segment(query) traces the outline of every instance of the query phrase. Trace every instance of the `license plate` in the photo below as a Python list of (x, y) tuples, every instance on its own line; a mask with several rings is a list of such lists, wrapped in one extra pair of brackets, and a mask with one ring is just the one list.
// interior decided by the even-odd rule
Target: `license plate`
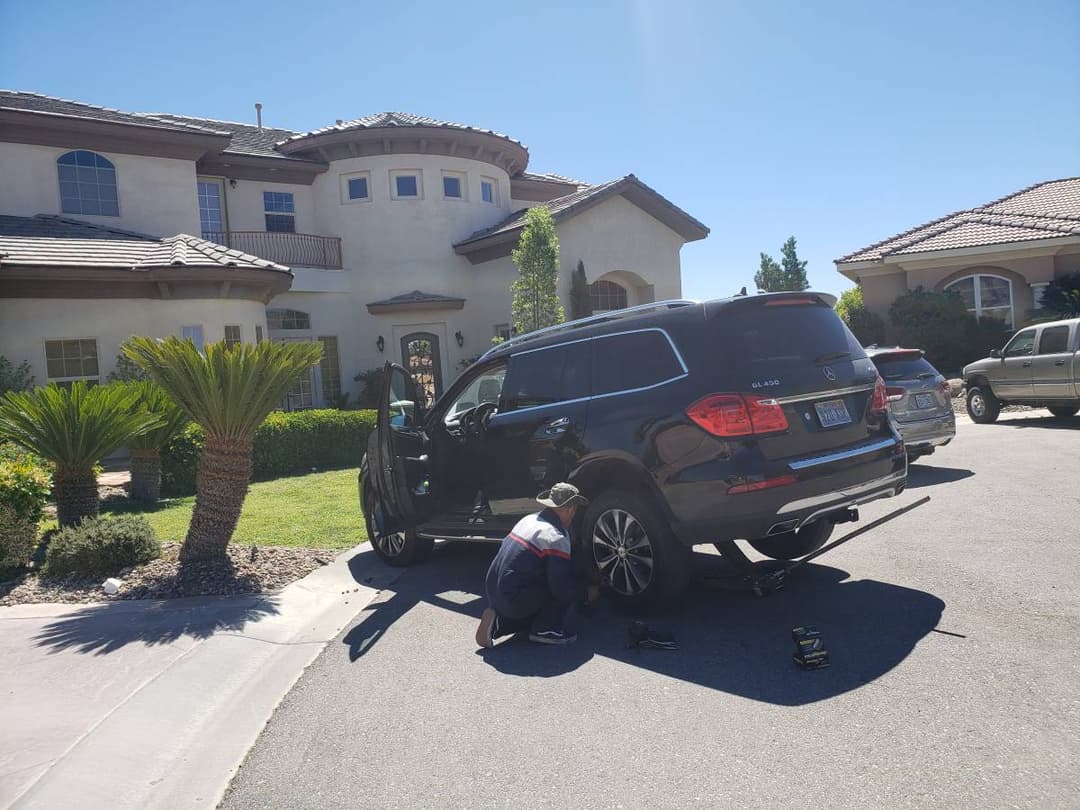
[(915, 396), (915, 402), (916, 408), (922, 409), (923, 408), (932, 408), (935, 404), (933, 395), (929, 393), (917, 393)]
[(822, 427), (831, 427), (839, 425), (848, 424), (852, 421), (844, 400), (838, 399), (814, 404)]

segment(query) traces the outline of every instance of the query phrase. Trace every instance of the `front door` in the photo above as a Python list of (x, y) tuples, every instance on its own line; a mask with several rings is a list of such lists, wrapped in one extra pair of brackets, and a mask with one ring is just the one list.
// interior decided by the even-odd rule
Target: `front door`
[(1020, 400), (1033, 398), (1032, 369), (1036, 329), (1032, 328), (1023, 330), (1013, 337), (1002, 353), (1001, 365), (991, 383), (995, 395), (1004, 400)]
[(429, 407), (442, 392), (441, 358), (438, 335), (426, 332), (415, 332), (401, 338), (401, 354), (403, 367), (412, 377), (423, 391)]
[(384, 533), (413, 527), (424, 521), (429, 509), (430, 487), (426, 467), (427, 438), (423, 426), (424, 411), (418, 387), (404, 368), (387, 362), (384, 370), (377, 412), (377, 426), (368, 441), (369, 481), (375, 490), (381, 518), (387, 523), (379, 528)]
[(1069, 350), (1075, 345), (1075, 337), (1070, 333), (1075, 327), (1067, 325), (1046, 326), (1041, 329), (1031, 367), (1034, 393), (1034, 397), (1039, 400), (1070, 399), (1075, 396), (1075, 388), (1072, 381), (1074, 352)]

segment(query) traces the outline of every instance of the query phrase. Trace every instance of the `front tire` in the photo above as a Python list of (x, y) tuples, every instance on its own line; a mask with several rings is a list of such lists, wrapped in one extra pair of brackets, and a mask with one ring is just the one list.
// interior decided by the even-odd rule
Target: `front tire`
[(798, 529), (755, 540), (750, 540), (749, 544), (761, 554), (777, 560), (794, 560), (810, 554), (824, 546), (830, 537), (835, 525), (831, 520), (820, 519)]
[(374, 494), (365, 483), (364, 492), (364, 516), (368, 537), (373, 550), (382, 561), (394, 567), (406, 567), (422, 561), (432, 553), (434, 542), (431, 538), (420, 538), (413, 529), (396, 532), (383, 532), (378, 528), (381, 523), (381, 506), (376, 503)]
[(1067, 418), (1076, 415), (1080, 409), (1074, 406), (1051, 406), (1047, 408), (1053, 416), (1057, 418)]
[(966, 405), (967, 413), (974, 422), (981, 424), (987, 424), (995, 422), (999, 416), (1001, 404), (988, 388), (972, 387), (967, 390)]
[(661, 512), (648, 496), (623, 490), (610, 490), (594, 498), (586, 509), (582, 523), (584, 546), (591, 564), (615, 600), (629, 606), (655, 605), (670, 601), (682, 594), (690, 580), (691, 550), (677, 542)]

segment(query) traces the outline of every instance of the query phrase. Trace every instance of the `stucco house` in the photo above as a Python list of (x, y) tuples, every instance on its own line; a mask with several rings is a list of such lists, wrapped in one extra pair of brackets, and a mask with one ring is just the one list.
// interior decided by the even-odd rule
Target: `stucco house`
[(353, 376), (391, 359), (424, 374), (435, 390), (452, 381), (462, 360), (479, 354), (510, 329), (510, 285), (517, 272), (510, 258), (528, 207), (545, 203), (553, 212), (561, 247), (560, 292), (569, 308), (570, 275), (580, 259), (586, 267), (596, 309), (609, 309), (681, 296), (680, 249), (685, 242), (706, 238), (709, 229), (631, 174), (597, 186), (554, 174), (528, 172), (529, 152), (518, 140), (489, 130), (402, 113), (381, 113), (302, 133), (262, 125), (260, 107), (252, 125), (161, 113), (130, 113), (32, 93), (0, 90), (0, 356), (30, 363), (37, 382), (106, 379), (123, 342), (131, 334), (185, 336), (202, 341), (322, 341), (325, 360), (289, 394), (289, 407), (314, 407), (359, 390)]
[(1054, 278), (1080, 271), (1080, 177), (1041, 182), (974, 209), (953, 213), (906, 231), (835, 260), (839, 272), (862, 287), (865, 305), (888, 321), (888, 311), (895, 298), (919, 287), (929, 291), (953, 290), (959, 293), (975, 316), (999, 318), (1007, 328), (1017, 328), (1029, 322), (1038, 313), (1045, 288)]

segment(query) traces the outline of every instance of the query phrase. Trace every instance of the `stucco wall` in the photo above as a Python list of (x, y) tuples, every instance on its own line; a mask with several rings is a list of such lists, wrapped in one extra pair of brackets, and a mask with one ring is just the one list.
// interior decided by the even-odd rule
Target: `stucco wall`
[(256, 324), (266, 328), (265, 308), (259, 301), (237, 300), (169, 300), (117, 299), (74, 300), (60, 299), (0, 299), (0, 354), (17, 364), (27, 359), (31, 364), (37, 385), (48, 383), (44, 346), (44, 340), (96, 338), (98, 344), (99, 372), (102, 379), (115, 368), (115, 360), (123, 341), (133, 334), (155, 337), (180, 336), (182, 326), (203, 325), (204, 342), (224, 340), (224, 324), (240, 324), (244, 342), (254, 342)]
[[(115, 164), (120, 217), (66, 214), (74, 219), (160, 236), (167, 236), (182, 232), (196, 235), (200, 233), (195, 181), (195, 165), (193, 161), (101, 152), (97, 152)], [(0, 214), (31, 216), (38, 214), (62, 214), (56, 160), (71, 149), (34, 145), (0, 142)]]
[(324, 235), (335, 235), (331, 232), (318, 231), (312, 195), (312, 187), (308, 185), (276, 183), (251, 180), (237, 180), (235, 189), (226, 181), (224, 185), (225, 203), (229, 229), (235, 231), (265, 231), (265, 210), (263, 196), (264, 191), (292, 192), (294, 198), (295, 214), (295, 231), (299, 233), (320, 233)]

